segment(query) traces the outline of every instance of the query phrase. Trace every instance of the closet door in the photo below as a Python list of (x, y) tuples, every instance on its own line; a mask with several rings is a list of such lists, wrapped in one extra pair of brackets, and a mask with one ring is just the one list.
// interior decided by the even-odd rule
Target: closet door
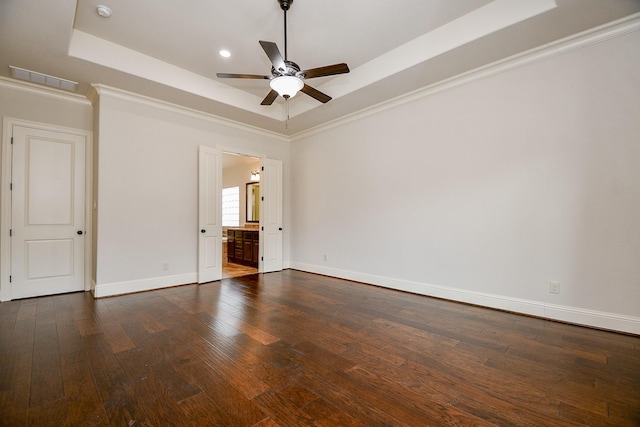
[(16, 299), (84, 290), (85, 190), (85, 154), (86, 136), (37, 128), (13, 126), (13, 147), (11, 206), (11, 299)]

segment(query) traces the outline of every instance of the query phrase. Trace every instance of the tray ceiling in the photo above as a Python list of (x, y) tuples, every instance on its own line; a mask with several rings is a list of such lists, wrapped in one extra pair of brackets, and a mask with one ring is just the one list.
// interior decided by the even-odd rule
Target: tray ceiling
[[(283, 14), (276, 0), (192, 0), (188, 2), (176, 0), (60, 0), (52, 3), (35, 0), (3, 0), (0, 4), (0, 75), (10, 77), (10, 65), (79, 82), (78, 93), (85, 94), (91, 84), (101, 84), (159, 99), (281, 134), (294, 134), (513, 55), (639, 12), (640, 0), (406, 0), (399, 2), (360, 0), (296, 0), (288, 13), (288, 57), (305, 69), (342, 62), (348, 63), (352, 73), (314, 79), (306, 83), (334, 97), (324, 105), (301, 93), (289, 101), (289, 123), (285, 129), (286, 107), (281, 97), (271, 106), (259, 105), (269, 89), (267, 80), (216, 79), (215, 72), (269, 74), (271, 65), (257, 40), (273, 41), (284, 51)], [(96, 9), (99, 4), (108, 6), (113, 12), (110, 18), (99, 17)], [(222, 58), (218, 52), (222, 49), (230, 50), (232, 57)]]

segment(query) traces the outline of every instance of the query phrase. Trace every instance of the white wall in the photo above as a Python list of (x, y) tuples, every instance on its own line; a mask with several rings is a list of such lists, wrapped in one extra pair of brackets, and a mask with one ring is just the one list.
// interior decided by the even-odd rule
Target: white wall
[[(640, 333), (640, 91), (640, 35), (639, 31), (475, 81), (323, 131), (298, 138), (292, 145), (292, 267), (411, 291), (596, 326)], [(549, 294), (549, 281), (560, 281), (561, 294)]]
[[(147, 100), (143, 100), (108, 89), (101, 89), (99, 101), (98, 210), (96, 295), (100, 296), (192, 282), (196, 280), (198, 228), (197, 221), (198, 145), (230, 147), (241, 153), (259, 153), (284, 162), (284, 168), (289, 169), (289, 143), (274, 136), (226, 125), (198, 114), (194, 114)], [(162, 262), (169, 263), (169, 270), (162, 270)], [(288, 244), (284, 250), (284, 259), (288, 261)], [(285, 213), (288, 200), (285, 183)]]

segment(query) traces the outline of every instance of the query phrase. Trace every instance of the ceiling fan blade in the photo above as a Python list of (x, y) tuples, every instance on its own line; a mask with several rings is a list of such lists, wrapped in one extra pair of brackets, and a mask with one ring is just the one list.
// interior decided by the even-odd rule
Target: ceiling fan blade
[(220, 73), (216, 73), (217, 78), (232, 78), (253, 79), (270, 79), (271, 77), (263, 75), (245, 74), (240, 74)]
[(259, 41), (260, 44), (269, 58), (275, 69), (281, 72), (286, 72), (286, 66), (283, 58), (276, 44), (272, 42), (266, 41)]
[(300, 72), (300, 74), (304, 73), (306, 79), (311, 78), (327, 76), (346, 73), (350, 72), (348, 65), (344, 63), (337, 64), (306, 70)]
[(271, 90), (264, 99), (261, 103), (261, 105), (271, 105), (278, 96), (278, 92), (274, 91), (276, 90)]
[(306, 84), (305, 83), (303, 87), (300, 91), (304, 93), (323, 103), (325, 103), (333, 99), (329, 96)]

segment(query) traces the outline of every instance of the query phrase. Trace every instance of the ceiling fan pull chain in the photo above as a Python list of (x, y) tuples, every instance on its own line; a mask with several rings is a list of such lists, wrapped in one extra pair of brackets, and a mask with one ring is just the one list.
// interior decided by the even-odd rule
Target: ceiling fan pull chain
[(288, 129), (288, 122), (290, 117), (289, 114), (289, 98), (286, 98), (285, 101), (286, 108), (286, 112), (285, 129), (289, 130)]

